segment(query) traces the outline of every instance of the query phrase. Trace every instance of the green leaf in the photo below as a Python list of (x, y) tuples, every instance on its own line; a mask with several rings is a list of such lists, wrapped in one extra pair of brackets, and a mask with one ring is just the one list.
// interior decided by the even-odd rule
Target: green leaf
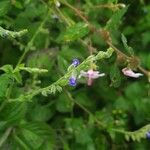
[(90, 134), (90, 129), (88, 129), (88, 128), (84, 123), (82, 119), (78, 118), (73, 118), (75, 119), (67, 119), (65, 120), (66, 124), (66, 127), (69, 132), (74, 133), (76, 140), (77, 143), (85, 145), (83, 144), (86, 144), (91, 143), (92, 141)]
[(66, 94), (61, 94), (58, 99), (56, 103), (56, 109), (60, 112), (71, 112), (73, 105), (72, 101), (68, 98)]
[(107, 23), (105, 28), (109, 30), (116, 30), (120, 24), (121, 21), (123, 16), (126, 12), (128, 8), (129, 7), (125, 7), (125, 8), (119, 10), (115, 12)]
[(28, 57), (27, 62), (27, 66), (33, 68), (44, 68), (50, 71), (52, 67), (53, 66), (55, 61), (54, 60), (55, 56), (57, 52), (57, 51), (55, 48), (54, 50), (50, 50), (45, 52), (46, 51), (38, 51), (34, 52)]
[(134, 52), (132, 47), (128, 46), (126, 37), (122, 34), (122, 37), (121, 37), (124, 47), (126, 50), (128, 54), (133, 55), (134, 55)]
[(128, 142), (130, 139), (130, 138), (128, 134), (125, 134), (125, 138)]
[(58, 57), (58, 64), (59, 70), (63, 73), (65, 73), (67, 69), (67, 68), (69, 65), (69, 64), (66, 60), (65, 58), (60, 55)]
[(88, 144), (88, 143), (92, 142), (92, 140), (89, 134), (88, 128), (86, 126), (85, 128), (83, 127), (82, 129), (78, 130), (75, 132), (76, 142), (84, 145), (84, 144)]
[(68, 28), (67, 29), (65, 33), (61, 34), (58, 40), (62, 40), (68, 42), (76, 40), (83, 37), (88, 34), (89, 31), (88, 26), (87, 24), (83, 23), (80, 22), (80, 23), (75, 24), (71, 26)]
[(0, 70), (2, 70), (6, 73), (12, 73), (13, 72), (13, 68), (12, 65), (11, 65), (7, 64), (9, 65), (5, 65), (1, 67), (0, 66)]
[(17, 0), (13, 2), (13, 4), (16, 8), (21, 9), (23, 8), (23, 4)]
[(9, 10), (10, 2), (9, 0), (2, 0), (0, 3), (0, 16), (4, 16), (8, 11)]
[(120, 71), (117, 65), (115, 63), (111, 68), (110, 72), (111, 86), (115, 87), (119, 87), (121, 83), (121, 78)]
[(30, 116), (33, 121), (47, 121), (52, 117), (54, 113), (54, 109), (52, 108), (47, 107), (47, 105), (45, 106), (37, 105), (37, 103), (35, 107), (34, 105), (34, 109), (33, 107), (31, 111), (30, 109), (31, 113), (29, 113)]
[(27, 106), (25, 102), (23, 103), (13, 102), (15, 103), (8, 103), (5, 107), (5, 109), (3, 109), (0, 115), (1, 120), (7, 121), (8, 124), (18, 124), (18, 122), (19, 122), (24, 118), (26, 111), (26, 106)]
[(136, 82), (135, 82), (131, 84), (125, 89), (125, 93), (126, 97), (130, 99), (131, 100), (137, 101), (135, 100), (139, 99), (143, 97), (145, 93), (142, 89), (144, 89), (144, 85), (141, 85)]
[(46, 143), (50, 145), (48, 146), (52, 146), (49, 148), (52, 149), (54, 145), (55, 141), (55, 137), (54, 132), (52, 128), (46, 124), (41, 122), (29, 122), (31, 123), (26, 123), (21, 125), (20, 128), (17, 133), (23, 140), (24, 138), (24, 142), (27, 143), (28, 146), (32, 148), (30, 149), (40, 149), (40, 147)]
[(20, 73), (21, 72), (14, 72), (13, 75), (14, 79), (19, 83), (21, 84), (22, 82), (22, 77)]
[(11, 75), (4, 74), (0, 76), (0, 98), (3, 97), (7, 96), (6, 95), (6, 92), (8, 87), (11, 82), (12, 84), (12, 80), (10, 76)]

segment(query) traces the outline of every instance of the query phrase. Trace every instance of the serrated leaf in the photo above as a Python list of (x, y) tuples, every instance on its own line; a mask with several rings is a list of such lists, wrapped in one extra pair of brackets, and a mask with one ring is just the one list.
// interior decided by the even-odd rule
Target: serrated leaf
[(111, 67), (110, 76), (111, 82), (111, 86), (118, 87), (120, 86), (121, 82), (121, 78), (120, 71), (117, 65), (115, 64)]
[(87, 24), (83, 23), (79, 22), (81, 23), (78, 23), (73, 25), (68, 28), (67, 28), (66, 32), (60, 35), (59, 40), (62, 40), (68, 42), (76, 40), (83, 37), (88, 34), (89, 31), (88, 26)]
[(23, 137), (25, 141), (31, 148), (32, 149), (39, 149), (44, 143), (48, 141), (49, 142), (51, 143), (51, 146), (54, 146), (55, 137), (54, 132), (51, 127), (46, 124), (41, 122), (29, 122), (31, 123), (26, 123), (20, 126), (20, 130), (18, 131), (18, 135)]
[(117, 11), (115, 11), (115, 12), (107, 23), (106, 28), (106, 29), (111, 30), (116, 30), (118, 27), (124, 14), (125, 14), (128, 8), (129, 7), (126, 7)]
[(16, 124), (22, 120), (23, 119), (26, 112), (27, 106), (26, 108), (27, 104), (25, 103), (21, 103), (15, 102), (13, 103), (8, 103), (5, 107), (5, 109), (3, 109), (0, 116), (1, 118), (1, 120), (7, 121), (8, 125), (9, 123), (12, 124)]
[(14, 79), (19, 83), (21, 84), (22, 82), (22, 77), (20, 73), (21, 72), (14, 72), (13, 75)]
[(134, 51), (133, 51), (132, 47), (128, 46), (126, 37), (122, 34), (121, 38), (125, 49), (126, 49), (127, 53), (131, 55), (134, 55)]
[(12, 81), (11, 76), (6, 74), (4, 74), (0, 76), (0, 98), (5, 96), (6, 94), (7, 89), (9, 85)]

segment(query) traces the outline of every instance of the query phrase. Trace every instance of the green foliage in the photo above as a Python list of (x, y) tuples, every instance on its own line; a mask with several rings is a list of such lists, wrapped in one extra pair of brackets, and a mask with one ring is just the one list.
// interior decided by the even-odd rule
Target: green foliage
[(18, 133), (17, 133), (20, 138), (21, 138), (24, 143), (27, 143), (27, 147), (31, 148), (32, 149), (38, 149), (44, 144), (46, 144), (46, 142), (50, 142), (51, 143), (51, 147), (48, 148), (51, 149), (53, 148), (54, 140), (53, 141), (54, 135), (53, 130), (47, 125), (43, 123), (37, 122), (32, 122), (30, 123), (26, 123), (21, 125)]
[(114, 64), (111, 69), (110, 76), (111, 81), (112, 81), (111, 85), (115, 87), (119, 87), (121, 83), (121, 76), (120, 71), (116, 64)]
[(145, 126), (140, 129), (133, 132), (119, 131), (117, 132), (123, 132), (125, 135), (126, 140), (129, 141), (130, 139), (134, 141), (140, 142), (141, 140), (146, 138), (147, 136), (146, 137), (147, 134), (150, 130), (150, 125), (149, 124)]
[(7, 0), (2, 0), (0, 3), (0, 17), (5, 16), (3, 15), (7, 14), (9, 8), (10, 2)]
[(7, 89), (10, 84), (12, 81), (11, 76), (7, 75), (8, 74), (4, 74), (0, 76), (0, 90), (1, 88), (0, 92), (0, 96), (1, 98), (6, 96)]
[(17, 32), (6, 30), (1, 27), (0, 28), (0, 36), (4, 37), (5, 39), (6, 37), (13, 38), (20, 37), (28, 32), (27, 31), (26, 29), (25, 29), (21, 31)]
[(133, 55), (134, 55), (134, 52), (132, 47), (128, 46), (126, 37), (122, 34), (122, 38), (121, 36), (123, 44), (125, 49), (128, 53), (128, 54)]
[[(57, 150), (61, 149), (68, 150), (100, 150), (115, 149), (113, 150), (131, 149), (142, 150), (149, 149), (148, 133), (150, 132), (150, 127), (149, 123), (150, 119), (150, 83), (150, 59), (149, 48), (150, 40), (149, 36), (150, 8), (150, 3), (143, 0), (138, 1), (98, 0), (77, 1), (69, 0), (1, 0), (0, 3), (0, 150)], [(136, 73), (142, 73), (143, 76), (136, 78), (125, 76), (123, 70), (125, 68), (132, 69)], [(76, 86), (71, 86), (73, 78), (76, 82)], [(77, 58), (80, 63), (75, 64)], [(92, 83), (90, 87), (86, 84)]]
[(66, 32), (64, 34), (60, 35), (59, 40), (62, 40), (68, 42), (76, 40), (83, 37), (88, 34), (89, 30), (88, 29), (88, 24), (82, 23), (79, 23), (75, 24), (67, 28)]
[(110, 19), (107, 23), (106, 28), (110, 30), (117, 30), (119, 26), (121, 20), (123, 16), (126, 12), (128, 8), (129, 7), (124, 7), (126, 8), (123, 8), (115, 12), (114, 13)]

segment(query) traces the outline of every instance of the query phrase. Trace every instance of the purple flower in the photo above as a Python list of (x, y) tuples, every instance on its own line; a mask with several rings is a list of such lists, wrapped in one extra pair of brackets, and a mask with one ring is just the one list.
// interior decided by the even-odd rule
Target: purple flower
[(150, 139), (150, 132), (149, 130), (146, 134), (146, 137)]
[(134, 72), (129, 68), (124, 68), (123, 67), (122, 72), (125, 76), (134, 77), (132, 78), (137, 78), (141, 76), (142, 76), (144, 75), (140, 73), (136, 73)]
[(83, 76), (84, 77), (88, 78), (87, 85), (91, 86), (93, 82), (93, 78), (94, 79), (101, 77), (105, 75), (105, 73), (99, 73), (99, 71), (94, 71), (91, 69), (87, 71), (88, 72), (82, 71), (80, 73), (80, 74), (79, 78)]
[(72, 86), (76, 86), (77, 82), (76, 84), (76, 78), (75, 77), (71, 77), (69, 80), (69, 85)]
[(77, 59), (73, 59), (72, 64), (74, 67), (77, 67), (80, 63), (81, 62)]

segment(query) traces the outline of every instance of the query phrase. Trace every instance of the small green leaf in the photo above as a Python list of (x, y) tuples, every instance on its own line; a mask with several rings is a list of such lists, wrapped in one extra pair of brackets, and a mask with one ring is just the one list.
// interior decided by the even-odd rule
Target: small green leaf
[(6, 74), (4, 74), (0, 76), (0, 97), (2, 97), (6, 96), (6, 92), (9, 85), (12, 81), (11, 76)]
[(125, 134), (125, 138), (128, 142), (130, 139), (130, 138), (128, 134)]
[(23, 7), (22, 3), (18, 1), (14, 1), (13, 4), (16, 8), (20, 9), (24, 8)]
[(89, 31), (88, 26), (87, 24), (83, 23), (79, 23), (75, 24), (71, 26), (67, 29), (65, 33), (60, 35), (59, 40), (62, 40), (68, 42), (76, 40), (83, 37), (88, 34)]
[(110, 76), (111, 82), (111, 86), (118, 87), (120, 86), (121, 82), (121, 78), (120, 71), (116, 64), (115, 64), (111, 67)]
[(134, 51), (133, 51), (132, 47), (128, 46), (126, 37), (122, 34), (121, 38), (125, 49), (126, 49), (127, 53), (131, 55), (134, 55)]
[(21, 72), (14, 72), (13, 75), (14, 79), (19, 83), (21, 84), (22, 82), (22, 77), (20, 73)]
[(7, 64), (9, 65), (5, 65), (1, 67), (0, 66), (0, 70), (2, 70), (6, 73), (12, 73), (13, 72), (13, 68), (12, 65), (11, 65)]
[(111, 30), (116, 30), (120, 24), (121, 20), (123, 16), (126, 12), (128, 8), (129, 7), (126, 7), (117, 11), (115, 11), (115, 12), (107, 23), (106, 28), (106, 29)]

